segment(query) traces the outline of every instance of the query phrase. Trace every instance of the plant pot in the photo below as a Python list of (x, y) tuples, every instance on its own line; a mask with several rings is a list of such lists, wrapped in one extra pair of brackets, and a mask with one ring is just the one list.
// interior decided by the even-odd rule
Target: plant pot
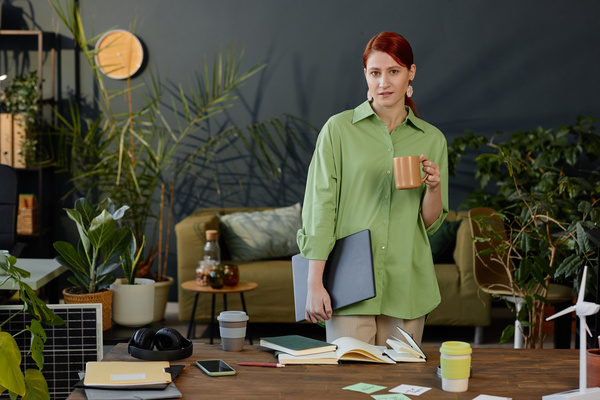
[(76, 293), (76, 287), (71, 287), (63, 289), (64, 304), (83, 304), (100, 303), (102, 306), (102, 328), (104, 332), (112, 327), (111, 314), (113, 298), (113, 290), (105, 290), (95, 293)]
[(153, 321), (156, 322), (163, 320), (168, 300), (169, 291), (171, 286), (174, 282), (173, 277), (165, 277), (168, 279), (164, 281), (156, 281), (154, 287), (155, 285), (154, 308), (154, 317)]
[(600, 354), (599, 349), (587, 349), (586, 366), (586, 374), (587, 382), (586, 386), (589, 388), (600, 387)]
[(154, 297), (155, 291), (154, 280), (143, 278), (136, 278), (133, 285), (126, 284), (126, 279), (122, 278), (117, 280), (110, 286), (114, 293), (112, 313), (112, 318), (114, 322), (122, 326), (131, 327), (140, 327), (148, 324), (153, 321), (154, 313)]

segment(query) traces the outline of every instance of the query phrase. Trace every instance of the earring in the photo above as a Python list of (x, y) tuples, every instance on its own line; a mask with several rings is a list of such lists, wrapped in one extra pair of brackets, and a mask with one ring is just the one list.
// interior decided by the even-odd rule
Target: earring
[(412, 85), (410, 85), (407, 87), (406, 96), (409, 98), (411, 98), (413, 94), (413, 89)]
[(370, 101), (373, 99), (371, 95), (370, 94), (369, 90), (367, 90), (367, 100)]

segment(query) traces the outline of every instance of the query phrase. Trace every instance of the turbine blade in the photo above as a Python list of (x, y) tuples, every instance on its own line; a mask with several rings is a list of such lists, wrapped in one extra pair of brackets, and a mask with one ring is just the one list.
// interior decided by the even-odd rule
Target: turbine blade
[(566, 314), (576, 311), (576, 306), (571, 306), (553, 315), (546, 318), (546, 321), (548, 321)]
[(585, 325), (585, 328), (591, 338), (592, 334), (587, 324), (586, 319), (585, 317), (584, 317), (580, 319), (580, 323), (581, 323)]
[(587, 265), (585, 265), (584, 268), (582, 279), (580, 287), (578, 296), (577, 303), (583, 302), (586, 288), (587, 272)]

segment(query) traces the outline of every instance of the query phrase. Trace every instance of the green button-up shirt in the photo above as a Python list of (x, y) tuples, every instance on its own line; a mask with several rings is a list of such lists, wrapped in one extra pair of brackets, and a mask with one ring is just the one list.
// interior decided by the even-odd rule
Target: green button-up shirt
[[(326, 260), (336, 240), (365, 229), (370, 229), (375, 270), (376, 297), (338, 310), (333, 314), (342, 315), (384, 315), (406, 319), (418, 318), (432, 311), (441, 301), (428, 237), (438, 229), (448, 212), (448, 168), (446, 139), (438, 129), (415, 116), (409, 107), (406, 121), (389, 133), (386, 124), (376, 115), (367, 101), (353, 110), (345, 111), (330, 118), (320, 132), (309, 169), (302, 215), (303, 227), (298, 231), (297, 239), (302, 255), (308, 259)], [(426, 189), (425, 183), (418, 189), (398, 190), (394, 186), (393, 157), (423, 154), (440, 166), (443, 211), (435, 222), (426, 229), (421, 217), (421, 205)]]

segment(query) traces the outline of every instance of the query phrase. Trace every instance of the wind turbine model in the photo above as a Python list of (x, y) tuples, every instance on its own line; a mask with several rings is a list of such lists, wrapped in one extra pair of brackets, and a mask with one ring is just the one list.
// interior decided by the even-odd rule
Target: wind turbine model
[(580, 325), (579, 329), (580, 335), (580, 366), (579, 389), (545, 396), (543, 396), (542, 400), (589, 400), (600, 399), (600, 388), (586, 388), (587, 382), (586, 357), (586, 331), (592, 335), (587, 325), (586, 320), (587, 316), (596, 314), (600, 309), (600, 305), (594, 303), (583, 301), (586, 286), (587, 266), (585, 266), (583, 274), (582, 281), (576, 304), (562, 311), (547, 318), (547, 321), (571, 312), (575, 311), (580, 320)]

